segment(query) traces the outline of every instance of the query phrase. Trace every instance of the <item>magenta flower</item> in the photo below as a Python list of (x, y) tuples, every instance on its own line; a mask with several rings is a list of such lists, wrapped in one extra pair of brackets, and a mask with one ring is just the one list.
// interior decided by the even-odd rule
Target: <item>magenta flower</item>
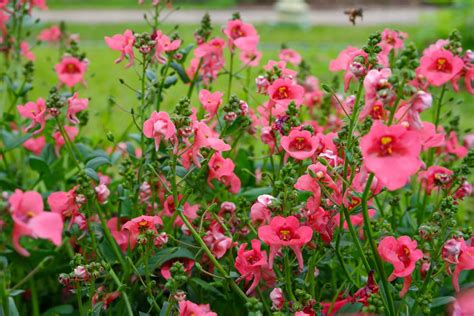
[(398, 125), (386, 126), (379, 121), (375, 121), (371, 129), (368, 134), (361, 138), (360, 145), (365, 166), (369, 172), (373, 172), (378, 179), (390, 190), (395, 190), (404, 186), (412, 175), (415, 174), (422, 165), (422, 162), (419, 157), (421, 149), (421, 143), (418, 134), (412, 131), (408, 131), (405, 127)]
[(297, 105), (302, 104), (304, 95), (304, 88), (299, 85), (295, 84), (291, 79), (287, 78), (283, 79), (278, 79), (273, 82), (268, 88), (268, 93), (271, 100), (277, 104), (287, 107), (289, 103), (293, 101)]
[(162, 264), (160, 268), (160, 272), (163, 277), (163, 278), (167, 280), (171, 278), (171, 272), (170, 270), (174, 263), (178, 261), (179, 262), (183, 264), (184, 270), (187, 274), (191, 275), (195, 262), (193, 259), (182, 257), (184, 258), (177, 258), (169, 260)]
[(229, 248), (230, 249), (232, 246), (232, 239), (224, 235), (224, 232), (221, 226), (216, 223), (212, 223), (209, 229), (203, 239), (215, 257), (219, 259), (223, 257)]
[(37, 38), (38, 40), (46, 42), (54, 43), (59, 41), (61, 37), (61, 32), (59, 27), (55, 25), (48, 28), (46, 28), (41, 31)]
[(162, 111), (158, 112), (154, 111), (151, 115), (149, 119), (144, 122), (143, 127), (143, 131), (144, 135), (148, 138), (153, 138), (155, 141), (155, 147), (158, 151), (162, 137), (166, 140), (170, 140), (174, 138), (176, 134), (176, 129), (167, 112)]
[(301, 63), (302, 59), (301, 55), (296, 51), (292, 49), (290, 49), (286, 48), (288, 49), (283, 49), (280, 51), (279, 56), (278, 56), (280, 60), (287, 62), (295, 66), (299, 65)]
[(162, 33), (161, 31), (157, 30), (154, 35), (154, 39), (156, 42), (155, 50), (155, 54), (154, 56), (156, 60), (160, 63), (166, 63), (167, 61), (166, 57), (164, 57), (164, 54), (167, 53), (172, 52), (178, 49), (181, 44), (181, 40), (178, 39), (171, 41), (169, 37)]
[(305, 130), (301, 131), (294, 129), (286, 136), (282, 136), (280, 143), (283, 148), (286, 152), (286, 154), (297, 160), (303, 160), (312, 157), (318, 148), (319, 144), (319, 140), (317, 136), (313, 136), (310, 132)]
[(443, 167), (439, 166), (430, 166), (426, 171), (422, 171), (418, 173), (419, 180), (422, 186), (425, 190), (428, 195), (431, 195), (432, 190), (435, 189), (447, 188), (452, 184), (452, 179), (453, 171)]
[(107, 45), (113, 50), (120, 51), (121, 53), (120, 57), (114, 62), (119, 64), (127, 55), (129, 59), (129, 63), (125, 66), (128, 67), (132, 66), (134, 62), (134, 48), (135, 38), (132, 31), (127, 29), (123, 34), (117, 34), (110, 37), (106, 37), (104, 38)]
[(312, 192), (315, 204), (317, 208), (321, 199), (321, 185), (331, 189), (337, 193), (337, 187), (335, 183), (327, 172), (327, 168), (319, 162), (311, 165), (307, 167), (308, 173), (303, 175), (298, 178), (294, 186), (295, 189), (299, 190)]
[(455, 131), (451, 131), (446, 142), (446, 147), (445, 149), (447, 153), (457, 156), (459, 158), (464, 158), (468, 153), (468, 149), (462, 145), (459, 144), (457, 135)]
[(245, 23), (238, 19), (233, 20), (229, 20), (227, 24), (226, 28), (223, 29), (223, 32), (227, 37), (229, 41), (229, 46), (232, 50), (234, 44), (237, 39), (245, 37), (253, 37), (258, 36), (256, 29), (250, 24)]
[(381, 33), (382, 39), (381, 43), (378, 45), (381, 47), (384, 54), (389, 54), (392, 49), (396, 52), (403, 48), (404, 44), (404, 40), (409, 37), (406, 33), (394, 30), (388, 29), (383, 29), (385, 30)]
[(207, 111), (206, 117), (210, 119), (212, 119), (216, 114), (220, 105), (222, 104), (222, 98), (224, 94), (223, 93), (218, 91), (213, 93), (205, 89), (201, 89), (199, 93), (199, 100), (204, 109)]
[(179, 302), (179, 316), (217, 316), (217, 313), (212, 312), (208, 304), (204, 305), (205, 304), (198, 305), (190, 301), (185, 300)]
[(68, 99), (68, 104), (67, 113), (66, 115), (71, 124), (79, 124), (80, 122), (77, 117), (76, 114), (88, 108), (88, 104), (89, 100), (87, 98), (83, 98), (79, 99), (78, 97), (78, 93), (76, 91), (73, 96)]
[(244, 279), (248, 282), (253, 279), (251, 286), (247, 289), (246, 294), (249, 295), (255, 290), (259, 283), (262, 277), (263, 270), (271, 270), (271, 267), (269, 267), (267, 259), (267, 255), (265, 251), (261, 251), (261, 245), (259, 240), (253, 239), (251, 242), (252, 250), (246, 250), (247, 243), (241, 244), (240, 248), (239, 248), (235, 262), (235, 267), (241, 275), (238, 280)]
[(45, 212), (44, 207), (43, 200), (40, 194), (34, 191), (23, 192), (17, 188), (9, 199), (10, 210), (14, 225), (13, 232), (12, 242), (15, 249), (21, 256), (30, 256), (29, 252), (21, 246), (20, 239), (23, 235), (33, 238), (47, 239), (57, 246), (61, 245), (62, 239), (63, 221), (60, 215), (52, 212)]
[(199, 157), (201, 157), (200, 150), (202, 148), (208, 148), (212, 149), (216, 151), (227, 151), (231, 149), (230, 145), (226, 144), (224, 141), (217, 137), (215, 132), (203, 122), (198, 121), (193, 123), (194, 137), (194, 142), (190, 150), (191, 150), (192, 157), (194, 164), (198, 167), (200, 167)]
[(456, 56), (450, 51), (441, 48), (439, 49), (429, 49), (425, 50), (420, 60), (420, 65), (418, 69), (421, 74), (426, 77), (428, 83), (434, 86), (440, 86), (454, 78), (463, 68), (464, 63), (460, 57)]
[(46, 120), (46, 104), (44, 99), (38, 98), (36, 102), (28, 102), (24, 105), (17, 105), (17, 109), (20, 115), (24, 118), (30, 119), (32, 120), (30, 124), (26, 129), (27, 132), (37, 125), (41, 127), (32, 134), (38, 134), (42, 132), (45, 126)]
[(222, 183), (227, 187), (229, 187), (229, 191), (232, 193), (238, 193), (240, 189), (241, 185), (240, 179), (238, 177), (234, 172), (235, 165), (231, 158), (223, 158), (221, 154), (217, 152), (211, 158), (208, 164), (209, 172), (207, 181), (211, 189), (215, 187), (212, 184), (211, 180), (214, 179)]
[[(55, 147), (54, 145), (56, 155), (60, 156), (60, 149), (64, 146), (65, 142), (65, 140), (59, 131), (55, 131), (52, 136), (55, 141)], [(74, 141), (75, 137), (78, 135), (79, 131), (77, 127), (73, 126), (64, 126), (66, 133), (71, 141)]]
[(122, 226), (122, 230), (128, 232), (130, 248), (133, 249), (135, 248), (138, 238), (141, 233), (145, 233), (146, 231), (151, 230), (157, 233), (157, 225), (163, 225), (162, 219), (158, 216), (150, 216), (144, 215), (132, 219), (127, 222)]
[(403, 290), (399, 293), (402, 298), (409, 289), (412, 279), (412, 274), (416, 266), (416, 262), (423, 257), (423, 252), (417, 248), (417, 242), (411, 239), (407, 236), (402, 236), (397, 239), (391, 236), (383, 237), (378, 246), (378, 251), (382, 260), (392, 264), (394, 266), (394, 270), (388, 278), (389, 281), (392, 281), (398, 277), (404, 278)]
[(84, 82), (84, 77), (87, 66), (86, 62), (71, 56), (66, 56), (62, 58), (60, 63), (55, 65), (55, 70), (61, 83), (62, 83), (69, 87), (72, 87), (81, 82)]
[(77, 185), (67, 192), (60, 191), (51, 193), (48, 197), (47, 201), (50, 208), (52, 212), (60, 214), (63, 218), (72, 216), (77, 213), (80, 207), (76, 200), (77, 196), (76, 191), (78, 187)]
[(23, 56), (24, 57), (28, 60), (31, 61), (35, 61), (36, 57), (35, 56), (31, 51), (28, 42), (24, 41), (20, 43), (20, 51)]
[[(452, 274), (452, 282), (454, 289), (458, 292), (460, 291), (459, 280), (460, 273), (465, 270), (474, 270), (474, 246), (466, 244), (465, 240), (462, 238), (456, 239), (454, 238), (447, 241), (444, 245), (442, 251), (442, 256), (447, 264), (455, 264), (455, 268)], [(449, 273), (451, 271), (448, 269)]]
[(42, 136), (35, 138), (31, 138), (24, 142), (23, 145), (24, 148), (32, 152), (37, 156), (41, 154), (42, 151), (46, 144), (46, 140), (44, 136)]
[(296, 217), (292, 216), (286, 217), (276, 216), (271, 221), (269, 225), (260, 226), (258, 230), (258, 236), (262, 241), (270, 246), (269, 266), (273, 267), (274, 258), (279, 250), (283, 247), (288, 246), (293, 250), (296, 256), (300, 269), (302, 269), (304, 264), (301, 249), (303, 246), (311, 240), (313, 233), (312, 229), (308, 226), (302, 226)]
[(282, 309), (285, 302), (285, 298), (284, 298), (282, 289), (280, 288), (275, 288), (271, 291), (269, 296), (272, 302), (272, 309), (276, 310), (280, 310)]

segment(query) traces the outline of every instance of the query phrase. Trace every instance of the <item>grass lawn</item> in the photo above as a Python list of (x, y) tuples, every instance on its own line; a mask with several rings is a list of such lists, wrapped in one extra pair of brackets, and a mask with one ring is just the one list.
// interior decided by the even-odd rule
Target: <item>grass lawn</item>
[[(103, 37), (117, 33), (122, 33), (124, 29), (129, 28), (139, 32), (146, 30), (146, 24), (137, 25), (106, 24), (108, 25), (68, 25), (68, 30), (73, 33), (79, 33), (81, 37), (81, 47), (87, 54), (90, 64), (87, 74), (87, 87), (79, 89), (80, 96), (91, 98), (89, 115), (90, 123), (80, 132), (88, 135), (103, 139), (100, 135), (107, 131), (111, 131), (115, 135), (119, 135), (130, 120), (130, 115), (116, 106), (111, 106), (108, 101), (111, 96), (125, 109), (137, 108), (138, 104), (135, 93), (119, 83), (119, 78), (124, 79), (131, 87), (138, 87), (138, 73), (133, 68), (125, 69), (125, 63), (115, 65), (114, 61), (120, 53), (111, 50), (104, 44)], [(336, 27), (313, 27), (306, 29), (300, 29), (291, 27), (256, 25), (261, 37), (261, 48), (263, 52), (263, 60), (275, 59), (282, 43), (286, 43), (290, 47), (297, 49), (311, 65), (313, 73), (323, 82), (329, 81), (335, 75), (328, 71), (328, 62), (337, 56), (338, 52), (348, 45), (362, 46), (371, 32), (384, 29), (380, 27), (354, 27), (350, 26)], [(58, 82), (53, 68), (59, 57), (56, 48), (45, 46), (35, 48), (37, 59), (43, 62), (36, 63), (35, 84), (30, 98), (47, 97), (47, 91)], [(394, 25), (386, 26), (408, 32), (411, 38), (421, 49), (436, 39), (436, 35), (429, 33), (429, 28), (408, 27), (400, 28)], [(462, 104), (456, 106), (454, 101), (449, 105), (455, 112), (463, 113), (462, 124), (466, 127), (472, 126), (470, 119), (474, 113), (472, 97), (465, 93), (461, 93), (455, 97), (463, 99)], [(167, 92), (164, 104), (164, 109), (171, 109), (186, 93), (188, 87), (178, 83)], [(179, 27), (179, 33), (183, 36), (184, 46), (193, 41), (192, 35), (197, 26), (186, 25)], [(216, 88), (224, 90), (227, 77), (218, 80)], [(242, 83), (235, 81), (233, 90), (237, 93), (242, 90)], [(172, 31), (173, 25), (163, 25), (162, 29), (166, 31)], [(252, 69), (252, 74), (256, 76), (261, 68)], [(248, 99), (250, 107), (257, 107), (256, 103)], [(194, 96), (193, 105), (198, 104)], [(220, 32), (218, 26), (215, 32)]]
[[(136, 9), (140, 7), (137, 4), (139, 0), (105, 0), (101, 1), (97, 0), (48, 0), (47, 4), (50, 9), (63, 9), (86, 8), (95, 8), (102, 9), (111, 8), (115, 9), (128, 8)], [(173, 2), (175, 7), (188, 8), (224, 9), (228, 9), (236, 5), (237, 0), (175, 0)], [(144, 0), (147, 7), (152, 0)]]

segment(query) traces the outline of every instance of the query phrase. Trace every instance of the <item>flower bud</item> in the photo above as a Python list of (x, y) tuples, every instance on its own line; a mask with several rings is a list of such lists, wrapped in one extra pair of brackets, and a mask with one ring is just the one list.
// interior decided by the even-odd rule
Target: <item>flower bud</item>
[(281, 288), (274, 288), (270, 293), (270, 298), (272, 302), (272, 309), (277, 310), (281, 310), (285, 302), (285, 300), (283, 296), (283, 293)]
[(458, 240), (454, 238), (451, 239), (445, 242), (442, 249), (442, 257), (445, 262), (452, 264), (457, 264), (459, 261), (459, 256), (461, 252), (461, 242)]

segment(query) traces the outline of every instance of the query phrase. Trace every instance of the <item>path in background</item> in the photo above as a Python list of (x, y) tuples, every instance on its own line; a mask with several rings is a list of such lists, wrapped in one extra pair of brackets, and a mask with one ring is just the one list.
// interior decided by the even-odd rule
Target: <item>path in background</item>
[[(139, 23), (143, 21), (144, 10), (122, 10), (114, 9), (108, 10), (76, 9), (72, 10), (61, 10), (37, 11), (35, 16), (46, 22), (54, 22), (65, 21), (69, 23), (85, 23), (89, 24), (108, 23)], [(166, 19), (167, 22), (174, 24), (194, 24), (198, 23), (205, 12), (209, 12), (214, 23), (224, 24), (231, 16), (233, 12), (238, 11), (246, 22), (253, 23), (278, 23), (278, 16), (276, 12), (270, 9), (264, 9), (260, 8), (252, 9), (241, 9), (237, 8), (234, 10), (184, 10), (172, 12)], [(435, 14), (437, 9), (430, 7), (385, 7), (381, 8), (365, 8), (363, 20), (357, 19), (358, 24), (368, 26), (382, 24), (416, 24), (420, 22), (421, 16)], [(343, 9), (331, 10), (313, 10), (309, 12), (309, 23), (312, 25), (349, 25), (348, 18), (343, 12)], [(164, 11), (163, 16), (168, 15)]]

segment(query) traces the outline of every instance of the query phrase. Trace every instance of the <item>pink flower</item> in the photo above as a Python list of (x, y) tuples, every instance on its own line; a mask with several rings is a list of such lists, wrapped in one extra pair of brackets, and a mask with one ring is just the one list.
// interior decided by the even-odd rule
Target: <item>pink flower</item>
[(459, 158), (464, 158), (468, 153), (468, 149), (465, 147), (459, 144), (456, 132), (452, 130), (449, 134), (446, 144), (446, 152), (450, 154), (452, 154), (458, 157)]
[(10, 209), (14, 225), (12, 241), (15, 249), (21, 256), (30, 256), (29, 252), (21, 246), (20, 239), (23, 235), (33, 238), (38, 238), (47, 239), (57, 246), (61, 245), (62, 239), (63, 221), (60, 215), (52, 212), (45, 212), (42, 198), (39, 193), (32, 191), (24, 192), (18, 189), (9, 198)]
[(303, 258), (301, 250), (302, 246), (311, 240), (313, 233), (312, 229), (308, 226), (301, 226), (297, 218), (293, 216), (286, 217), (276, 216), (271, 221), (269, 225), (260, 226), (258, 230), (258, 236), (262, 241), (270, 246), (269, 265), (271, 268), (273, 265), (274, 258), (281, 247), (288, 246), (293, 250), (296, 256), (300, 269), (303, 269)]
[[(65, 140), (59, 131), (55, 131), (52, 136), (55, 141), (55, 152), (59, 157), (60, 153), (60, 150), (65, 143)], [(66, 133), (71, 141), (74, 141), (75, 137), (78, 135), (79, 131), (77, 127), (73, 126), (64, 126)]]
[(389, 54), (392, 49), (396, 52), (403, 48), (404, 44), (404, 40), (409, 37), (406, 33), (398, 31), (388, 29), (384, 29), (384, 30), (381, 35), (382, 35), (382, 42), (379, 44), (385, 54)]
[(279, 61), (269, 60), (267, 64), (264, 66), (264, 70), (273, 74), (276, 74), (274, 70), (278, 70), (281, 74), (280, 78), (284, 79), (286, 78), (291, 79), (295, 77), (297, 73), (296, 71), (286, 68), (286, 62), (284, 61)]
[(321, 197), (321, 185), (331, 189), (337, 192), (337, 187), (336, 185), (328, 173), (326, 167), (319, 162), (311, 165), (307, 169), (308, 173), (303, 175), (298, 178), (294, 186), (295, 189), (299, 190), (313, 192), (314, 201), (318, 208)]
[(217, 316), (217, 313), (212, 312), (209, 307), (209, 305), (198, 305), (190, 301), (184, 300), (186, 301), (180, 301), (179, 304), (179, 316)]
[(386, 126), (379, 121), (375, 121), (371, 129), (368, 134), (361, 138), (360, 145), (365, 166), (369, 172), (373, 172), (378, 179), (390, 190), (395, 190), (404, 186), (408, 181), (410, 176), (416, 173), (423, 164), (419, 157), (421, 149), (421, 143), (417, 133), (411, 131), (407, 131), (405, 127), (398, 125)]
[(300, 54), (296, 51), (292, 49), (282, 49), (279, 54), (279, 59), (286, 62), (293, 64), (295, 66), (299, 65), (301, 62), (302, 58)]
[(167, 112), (162, 111), (158, 112), (154, 111), (151, 115), (149, 119), (145, 121), (143, 127), (143, 131), (144, 135), (148, 138), (153, 138), (155, 141), (155, 147), (158, 151), (162, 137), (166, 140), (170, 140), (175, 137), (176, 129)]
[(150, 216), (144, 215), (134, 218), (127, 222), (122, 226), (122, 230), (128, 232), (129, 236), (129, 240), (130, 248), (133, 249), (136, 247), (137, 239), (141, 233), (144, 233), (149, 230), (153, 231), (157, 234), (157, 230), (156, 226), (164, 224), (159, 216)]
[(229, 187), (229, 191), (232, 193), (238, 193), (240, 189), (241, 185), (240, 180), (234, 172), (235, 165), (233, 161), (229, 158), (223, 158), (221, 154), (217, 151), (211, 158), (208, 164), (209, 169), (209, 173), (207, 181), (210, 187), (214, 188), (211, 181), (213, 178), (222, 183), (227, 187)]
[(77, 202), (76, 197), (77, 199), (76, 189), (77, 191), (78, 186), (76, 186), (67, 192), (60, 191), (51, 193), (48, 197), (47, 201), (50, 208), (52, 212), (60, 214), (63, 218), (72, 216), (78, 212), (80, 206)]
[(277, 104), (287, 107), (289, 103), (293, 101), (297, 105), (302, 104), (303, 100), (304, 92), (304, 88), (299, 85), (293, 83), (292, 79), (287, 78), (283, 79), (278, 79), (273, 82), (268, 88), (268, 93), (271, 100)]
[(452, 180), (453, 171), (443, 167), (439, 166), (430, 166), (426, 171), (422, 171), (418, 174), (420, 182), (428, 195), (431, 195), (432, 190), (436, 188), (439, 189), (444, 188), (444, 189), (448, 188), (451, 184)]
[(26, 129), (27, 132), (36, 126), (36, 125), (40, 125), (40, 128), (33, 133), (34, 135), (38, 134), (42, 132), (45, 126), (46, 118), (46, 104), (44, 99), (38, 98), (36, 102), (28, 102), (24, 105), (17, 105), (17, 109), (20, 115), (24, 118), (30, 119), (32, 120), (30, 124)]
[(123, 34), (117, 34), (110, 37), (106, 37), (104, 38), (107, 45), (113, 50), (120, 51), (121, 53), (120, 57), (114, 62), (119, 64), (127, 55), (129, 59), (129, 63), (125, 66), (128, 67), (132, 66), (134, 62), (134, 48), (135, 38), (132, 31), (127, 29)]
[(203, 122), (198, 122), (193, 123), (194, 137), (194, 142), (191, 149), (192, 157), (194, 164), (198, 167), (200, 167), (199, 157), (201, 157), (200, 152), (200, 148), (208, 148), (212, 149), (216, 151), (227, 151), (231, 149), (230, 145), (227, 144), (222, 140), (215, 136), (215, 132)]
[(199, 93), (199, 100), (203, 107), (208, 113), (206, 115), (210, 119), (212, 119), (216, 114), (220, 105), (221, 105), (222, 101), (223, 93), (218, 91), (213, 93), (205, 89), (201, 89)]
[(57, 42), (60, 40), (61, 36), (61, 32), (59, 27), (55, 25), (54, 25), (49, 28), (46, 28), (41, 31), (37, 38), (38, 40), (53, 43), (53, 42)]
[(68, 104), (67, 113), (66, 115), (71, 124), (79, 124), (80, 122), (77, 117), (76, 114), (88, 108), (88, 104), (89, 100), (86, 98), (79, 99), (78, 97), (78, 93), (76, 91), (73, 96), (69, 98), (68, 99)]
[(20, 45), (21, 54), (28, 60), (33, 61), (35, 61), (36, 58), (34, 54), (30, 51), (30, 47), (29, 45), (26, 41), (22, 41)]
[(155, 59), (160, 63), (166, 63), (167, 59), (163, 56), (163, 54), (171, 52), (177, 50), (181, 44), (181, 40), (178, 39), (171, 41), (169, 37), (163, 34), (161, 31), (157, 30), (154, 35), (154, 40), (156, 41), (155, 52)]
[(415, 129), (419, 130), (423, 128), (423, 123), (419, 114), (427, 109), (431, 108), (432, 104), (432, 95), (424, 91), (420, 90), (405, 104), (398, 109), (395, 116), (400, 122), (403, 118), (404, 121), (408, 122), (409, 126)]
[(39, 156), (46, 144), (46, 141), (44, 136), (39, 136), (41, 137), (34, 138), (30, 138), (26, 141), (23, 143), (23, 147), (28, 150), (32, 152), (37, 156)]
[(271, 205), (273, 200), (275, 200), (274, 196), (268, 195), (260, 195), (257, 199), (257, 201), (252, 205), (250, 213), (250, 218), (252, 223), (255, 224), (259, 224), (266, 223), (270, 222), (271, 218), (271, 212), (269, 208)]
[(230, 249), (232, 245), (232, 239), (224, 235), (222, 228), (218, 225), (211, 225), (210, 230), (208, 230), (206, 234), (203, 238), (206, 244), (210, 249), (216, 258), (220, 259), (224, 256), (228, 249)]
[(228, 21), (227, 25), (223, 32), (227, 37), (229, 40), (229, 45), (232, 49), (235, 41), (240, 38), (247, 37), (254, 37), (258, 35), (257, 32), (254, 27), (250, 24), (245, 23), (238, 19), (234, 19), (236, 20), (232, 20)]
[(454, 78), (462, 69), (464, 64), (461, 58), (452, 54), (452, 52), (445, 49), (430, 49), (424, 51), (423, 55), (420, 60), (420, 65), (418, 69), (421, 74), (426, 77), (428, 83), (434, 86), (440, 86)]
[(100, 184), (93, 189), (95, 190), (99, 203), (104, 204), (106, 203), (108, 198), (110, 195), (110, 191), (106, 185), (104, 184)]
[(280, 310), (282, 309), (285, 302), (285, 298), (284, 298), (282, 289), (280, 288), (274, 288), (270, 293), (270, 295), (269, 295), (272, 302), (272, 309), (275, 310)]
[(430, 148), (439, 147), (445, 145), (445, 136), (443, 131), (440, 131), (440, 128), (438, 128), (439, 133), (436, 132), (436, 129), (434, 124), (430, 122), (422, 122), (422, 128), (418, 130), (415, 129), (419, 136), (422, 144), (422, 150), (424, 151)]
[(365, 104), (366, 106), (379, 100), (383, 103), (386, 103), (386, 101), (390, 101), (383, 98), (379, 93), (385, 91), (390, 91), (391, 85), (388, 81), (391, 75), (391, 68), (384, 68), (380, 70), (373, 69), (368, 72), (364, 79), (363, 83), (365, 91)]
[(409, 289), (412, 279), (412, 275), (416, 265), (416, 262), (423, 257), (423, 252), (417, 248), (417, 242), (412, 240), (407, 236), (402, 236), (397, 239), (391, 236), (383, 238), (380, 242), (378, 247), (378, 251), (381, 257), (381, 259), (393, 265), (394, 269), (388, 279), (389, 281), (393, 281), (395, 278), (400, 277), (404, 278), (404, 283), (402, 291), (400, 292), (400, 296), (403, 297)]
[(317, 136), (313, 136), (309, 131), (304, 130), (300, 131), (295, 129), (293, 129), (288, 136), (281, 136), (281, 145), (286, 152), (286, 154), (297, 160), (303, 160), (312, 157), (318, 148), (319, 144), (319, 140)]
[(457, 239), (451, 239), (447, 241), (443, 247), (443, 259), (449, 264), (455, 264), (455, 268), (452, 274), (452, 282), (454, 289), (458, 292), (460, 291), (459, 280), (460, 273), (465, 270), (474, 270), (474, 246), (466, 244), (465, 240), (461, 238)]
[(87, 64), (83, 61), (71, 56), (66, 56), (62, 58), (60, 63), (55, 65), (55, 70), (57, 74), (60, 81), (69, 87), (72, 87), (81, 82), (84, 82), (84, 78), (85, 72), (87, 68)]
[(248, 282), (253, 279), (253, 282), (246, 292), (247, 295), (249, 295), (255, 290), (259, 283), (262, 276), (262, 271), (271, 269), (268, 265), (266, 252), (260, 249), (261, 245), (259, 240), (253, 239), (251, 242), (252, 250), (245, 250), (247, 245), (246, 243), (243, 243), (238, 250), (237, 257), (235, 261), (235, 267), (242, 276), (238, 280), (244, 279)]

